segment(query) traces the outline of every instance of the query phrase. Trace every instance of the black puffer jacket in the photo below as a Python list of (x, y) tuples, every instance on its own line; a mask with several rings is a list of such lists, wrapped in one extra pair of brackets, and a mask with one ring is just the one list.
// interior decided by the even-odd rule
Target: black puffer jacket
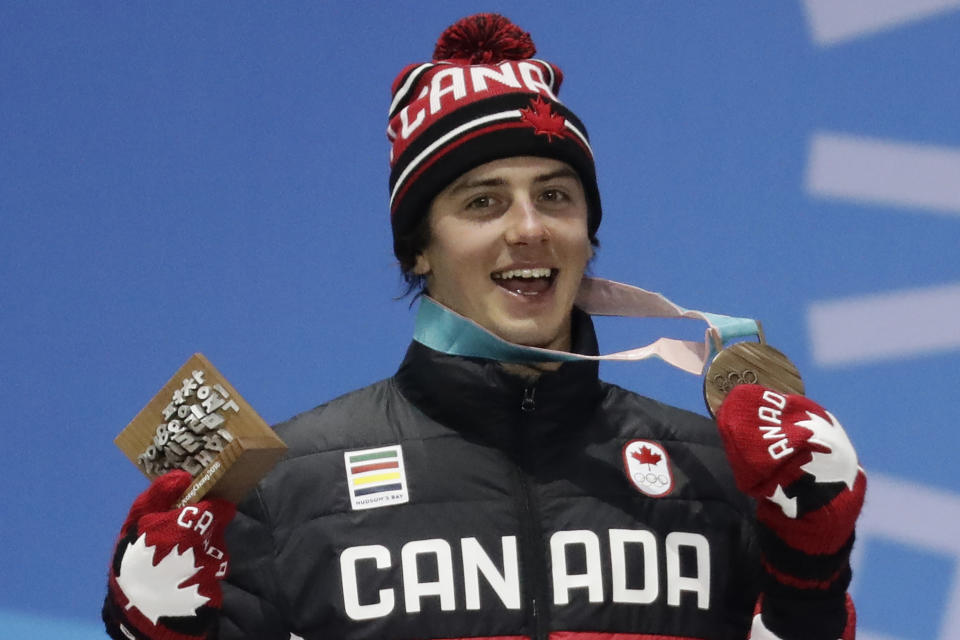
[[(302, 637), (307, 640), (475, 638), (642, 639), (653, 638), (745, 639), (758, 589), (760, 566), (753, 535), (752, 504), (737, 491), (713, 422), (600, 381), (596, 362), (568, 363), (530, 383), (491, 361), (445, 355), (414, 342), (396, 375), (298, 416), (276, 428), (289, 446), (289, 454), (247, 500), (227, 533), (233, 566), (225, 590), (220, 640)], [(579, 314), (575, 323), (576, 349), (582, 353), (597, 353), (591, 320)]]

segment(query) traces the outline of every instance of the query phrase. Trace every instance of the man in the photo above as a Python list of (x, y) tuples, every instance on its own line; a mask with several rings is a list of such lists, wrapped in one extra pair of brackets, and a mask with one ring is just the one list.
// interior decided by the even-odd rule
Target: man
[[(277, 427), (290, 453), (233, 515), (233, 506), (216, 500), (170, 511), (190, 477), (175, 473), (160, 478), (132, 507), (115, 553), (104, 617), (113, 638), (181, 639), (202, 637), (276, 639), (526, 638), (631, 640), (702, 639), (818, 640), (854, 637), (852, 606), (845, 594), (854, 526), (866, 483), (851, 452), (813, 442), (812, 433), (846, 439), (833, 417), (808, 400), (746, 385), (734, 389), (719, 412), (717, 423), (599, 381), (596, 361), (543, 362), (542, 350), (506, 364), (490, 354), (464, 356), (442, 346), (462, 343), (460, 328), (472, 323), (512, 345), (589, 355), (598, 353), (591, 320), (573, 305), (596, 243), (601, 207), (586, 129), (556, 97), (562, 76), (558, 68), (536, 59), (529, 36), (501, 16), (483, 14), (459, 22), (443, 33), (432, 62), (406, 67), (394, 83), (388, 135), (391, 141), (391, 212), (397, 256), (412, 288), (424, 287), (437, 316), (420, 316), (415, 340), (395, 376), (320, 406)], [(836, 473), (822, 482), (820, 454)]]

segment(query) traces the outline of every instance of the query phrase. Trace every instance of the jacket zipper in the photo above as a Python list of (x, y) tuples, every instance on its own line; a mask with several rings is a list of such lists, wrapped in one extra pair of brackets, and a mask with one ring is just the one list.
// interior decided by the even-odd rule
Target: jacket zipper
[(525, 387), (524, 394), (521, 404), (521, 411), (524, 413), (530, 413), (534, 412), (536, 408), (535, 399), (535, 387)]
[[(522, 468), (518, 470), (521, 486), (524, 538), (527, 542), (524, 546), (525, 565), (529, 568), (530, 587), (528, 601), (530, 609), (531, 633), (532, 640), (547, 640), (550, 628), (549, 609), (546, 569), (541, 542), (541, 531), (533, 491)], [(521, 423), (531, 420), (536, 409), (535, 394), (535, 386), (525, 387), (520, 407), (521, 411)], [(523, 441), (525, 424), (521, 424), (520, 437), (521, 441), (521, 459), (526, 463), (529, 453)]]

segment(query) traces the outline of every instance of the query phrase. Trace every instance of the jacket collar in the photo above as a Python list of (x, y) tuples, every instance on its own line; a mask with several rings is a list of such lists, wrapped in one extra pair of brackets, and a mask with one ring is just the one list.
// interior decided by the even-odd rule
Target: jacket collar
[[(538, 429), (554, 430), (582, 424), (600, 400), (601, 390), (597, 361), (576, 361), (563, 363), (554, 371), (546, 371), (534, 380), (508, 372), (499, 361), (485, 358), (449, 355), (413, 341), (395, 377), (401, 393), (426, 415), (450, 428), (480, 433), (499, 439), (497, 433), (511, 440), (515, 438), (518, 425), (529, 425)], [(573, 352), (595, 356), (599, 351), (592, 321), (587, 314), (575, 308), (572, 320)], [(532, 395), (534, 411), (524, 411), (520, 406)]]

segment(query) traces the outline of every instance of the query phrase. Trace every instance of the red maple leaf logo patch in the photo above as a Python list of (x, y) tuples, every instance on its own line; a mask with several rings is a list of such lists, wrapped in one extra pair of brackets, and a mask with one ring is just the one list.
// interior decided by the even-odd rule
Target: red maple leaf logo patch
[(552, 136), (562, 137), (566, 135), (565, 118), (553, 112), (550, 104), (539, 97), (531, 101), (529, 108), (520, 110), (523, 121), (532, 126), (536, 134), (547, 135), (548, 142), (552, 142)]
[(655, 453), (649, 448), (645, 446), (642, 446), (639, 452), (632, 452), (632, 457), (642, 464), (655, 465), (662, 459), (661, 455)]

